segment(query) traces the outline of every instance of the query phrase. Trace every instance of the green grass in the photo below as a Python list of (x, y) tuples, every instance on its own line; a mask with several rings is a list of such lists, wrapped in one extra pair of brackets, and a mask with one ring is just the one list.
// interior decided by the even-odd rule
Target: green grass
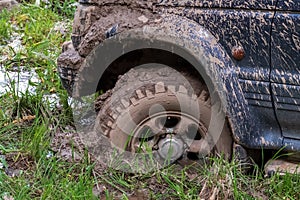
[[(12, 83), (8, 92), (0, 97), (0, 155), (5, 155), (6, 159), (0, 158), (0, 163), (4, 166), (0, 171), (0, 199), (11, 197), (18, 199), (100, 199), (95, 195), (99, 195), (101, 199), (129, 199), (135, 197), (142, 199), (197, 199), (215, 197), (223, 199), (299, 199), (300, 183), (300, 176), (288, 174), (284, 176), (275, 175), (270, 178), (265, 178), (263, 172), (256, 165), (254, 172), (249, 175), (243, 174), (239, 163), (225, 161), (221, 158), (216, 158), (210, 161), (214, 164), (201, 165), (194, 165), (184, 168), (174, 165), (145, 174), (127, 174), (116, 170), (95, 165), (88, 153), (84, 152), (80, 161), (76, 160), (73, 155), (76, 151), (75, 145), (71, 144), (72, 150), (72, 160), (65, 161), (52, 150), (51, 143), (56, 133), (60, 132), (67, 134), (73, 131), (66, 127), (72, 126), (72, 118), (67, 102), (67, 93), (62, 87), (56, 71), (56, 60), (61, 50), (61, 46), (63, 42), (70, 39), (71, 25), (74, 10), (73, 1), (66, 1), (50, 0), (51, 8), (46, 8), (47, 5), (35, 6), (34, 1), (22, 5), (10, 11), (4, 10), (0, 15), (0, 55), (5, 56), (0, 62), (8, 70), (20, 70), (19, 66), (28, 69), (34, 69), (38, 75), (41, 84), (31, 83), (36, 89), (36, 94), (25, 92), (21, 95), (17, 90), (18, 82)], [(63, 106), (59, 109), (50, 107), (48, 102), (44, 101), (43, 96), (53, 93), (57, 93)], [(24, 48), (20, 51), (16, 51), (8, 46), (16, 37), (20, 39)], [(59, 21), (66, 24), (67, 34), (63, 34), (53, 28)], [(17, 176), (9, 176), (5, 168), (12, 169), (19, 169)], [(25, 120), (30, 116), (30, 120)]]

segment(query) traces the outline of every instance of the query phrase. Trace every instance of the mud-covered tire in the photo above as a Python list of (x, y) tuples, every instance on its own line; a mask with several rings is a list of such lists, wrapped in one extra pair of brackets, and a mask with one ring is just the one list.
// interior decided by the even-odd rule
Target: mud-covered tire
[[(134, 137), (133, 132), (145, 119), (155, 115), (160, 112), (159, 108), (162, 108), (164, 112), (179, 113), (183, 116), (186, 115), (198, 120), (199, 126), (201, 130), (201, 137), (205, 137), (211, 121), (211, 99), (207, 88), (205, 84), (189, 75), (183, 75), (177, 71), (167, 66), (162, 66), (148, 65), (143, 67), (131, 69), (128, 73), (120, 77), (115, 87), (112, 91), (112, 96), (103, 103), (100, 98), (96, 105), (100, 106), (95, 127), (95, 131), (100, 132), (109, 137), (113, 145), (121, 149), (125, 149), (129, 151), (134, 151), (132, 142)], [(224, 153), (227, 157), (231, 157), (232, 144), (231, 135), (227, 123), (223, 121), (224, 127), (220, 137), (218, 143), (214, 148), (214, 152)]]

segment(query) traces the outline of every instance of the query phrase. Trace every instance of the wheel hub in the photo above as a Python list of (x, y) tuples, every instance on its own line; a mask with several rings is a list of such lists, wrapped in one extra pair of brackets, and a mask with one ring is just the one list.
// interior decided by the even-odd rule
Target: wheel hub
[(133, 132), (134, 136), (131, 141), (132, 152), (138, 152), (142, 151), (146, 153), (150, 150), (159, 157), (156, 157), (163, 162), (172, 163), (183, 158), (189, 158), (188, 154), (192, 152), (197, 153), (199, 152), (199, 145), (201, 148), (201, 142), (205, 135), (206, 131), (200, 127), (202, 127), (198, 120), (190, 116), (183, 113), (177, 112), (168, 111), (168, 112), (157, 113), (147, 118), (138, 124), (137, 128)]
[(165, 160), (169, 161), (171, 163), (175, 161), (181, 157), (184, 153), (184, 142), (180, 139), (173, 135), (167, 135), (165, 138), (160, 140), (158, 144), (159, 149), (158, 150), (159, 155)]

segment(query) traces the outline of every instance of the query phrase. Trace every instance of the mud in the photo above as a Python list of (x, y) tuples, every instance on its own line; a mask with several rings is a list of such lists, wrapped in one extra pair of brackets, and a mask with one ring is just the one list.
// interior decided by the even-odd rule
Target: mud
[(130, 7), (135, 8), (144, 8), (149, 9), (153, 8), (158, 1), (154, 0), (150, 0), (146, 1), (142, 0), (103, 0), (105, 1), (99, 0), (79, 0), (80, 3), (85, 4), (93, 4), (99, 6), (110, 6), (121, 5)]
[[(120, 6), (113, 7), (105, 6), (100, 8), (96, 7), (89, 8), (88, 10), (93, 9), (96, 15), (95, 19), (101, 16), (100, 19), (93, 23), (93, 17), (88, 16), (85, 20), (85, 26), (78, 28), (74, 26), (72, 38), (73, 42), (75, 48), (82, 57), (86, 57), (96, 45), (101, 43), (106, 39), (121, 32), (134, 28), (138, 28), (148, 24), (154, 23), (155, 19), (155, 15), (151, 12), (147, 10), (141, 10)], [(82, 20), (82, 18), (75, 16), (74, 24), (78, 24), (76, 20)], [(82, 12), (87, 12), (84, 8)], [(98, 12), (102, 13), (97, 15), (97, 11)]]
[(82, 143), (78, 134), (73, 127), (65, 127), (69, 130), (67, 131), (57, 130), (54, 135), (51, 141), (50, 147), (53, 154), (49, 151), (49, 157), (55, 156), (65, 161), (70, 162), (79, 162), (83, 160), (84, 154), (84, 146)]
[(0, 161), (3, 160), (1, 161), (5, 160), (6, 164), (3, 167), (6, 174), (11, 177), (15, 177), (21, 175), (21, 173), (28, 170), (32, 170), (34, 167), (34, 161), (32, 157), (30, 155), (18, 152), (12, 152), (2, 156), (1, 155), (0, 153), (0, 158), (3, 157)]
[(13, 7), (18, 5), (18, 2), (14, 0), (0, 0), (0, 12), (4, 9), (11, 9)]
[[(66, 43), (63, 47), (63, 52), (59, 57), (57, 61), (58, 63), (58, 68), (63, 85), (67, 90), (70, 96), (72, 93), (72, 87), (75, 81), (76, 75), (84, 60), (94, 48), (105, 40), (123, 31), (142, 27), (146, 25), (158, 23), (160, 22), (160, 16), (156, 14), (155, 10), (149, 8), (152, 8), (152, 3), (148, 3), (135, 1), (124, 2), (116, 1), (81, 1), (82, 4), (78, 6), (74, 19), (72, 35), (71, 38), (73, 43)], [(114, 4), (114, 6), (110, 6), (110, 4)]]

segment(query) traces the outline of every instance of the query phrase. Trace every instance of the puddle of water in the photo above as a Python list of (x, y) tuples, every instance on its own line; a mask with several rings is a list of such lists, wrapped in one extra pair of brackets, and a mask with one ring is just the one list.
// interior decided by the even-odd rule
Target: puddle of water
[[(16, 95), (20, 96), (27, 92), (32, 95), (36, 94), (36, 84), (41, 84), (38, 76), (34, 70), (24, 70), (24, 67), (17, 67), (15, 71), (6, 71), (4, 67), (0, 64), (0, 96), (8, 92), (15, 92)], [(5, 62), (9, 61), (10, 57), (14, 54), (22, 52), (26, 54), (26, 48), (22, 44), (22, 39), (24, 36), (23, 32), (22, 34), (13, 31), (10, 37), (7, 41), (7, 45), (0, 45), (0, 63), (5, 63)], [(53, 108), (60, 106), (59, 98), (57, 94), (48, 94), (43, 96), (44, 102), (48, 102), (50, 107)], [(63, 21), (61, 22), (57, 22), (51, 30), (56, 31), (54, 32), (59, 32), (64, 35), (68, 32), (68, 21)], [(17, 31), (20, 28), (17, 26), (12, 24), (11, 26), (13, 30)], [(35, 2), (38, 4), (42, 1), (46, 3), (50, 1), (47, 0), (38, 0)], [(39, 56), (45, 56), (44, 54)]]
[[(6, 71), (4, 67), (0, 64), (0, 95), (2, 95), (8, 92), (14, 91), (19, 95), (26, 92), (27, 91), (33, 94), (35, 90), (34, 86), (30, 86), (29, 81), (33, 83), (37, 83), (39, 82), (38, 77), (34, 70), (29, 71), (27, 70), (23, 70), (23, 67), (16, 68), (15, 71)], [(22, 44), (22, 39), (23, 35), (22, 34), (18, 34), (14, 32), (11, 36), (12, 37), (8, 40), (8, 44), (3, 46), (0, 46), (1, 53), (0, 58), (0, 62), (4, 63), (5, 62), (9, 59), (9, 56), (11, 52), (12, 51), (16, 53), (21, 52), (26, 50)], [(18, 29), (18, 27), (14, 26), (13, 29)]]
[[(10, 39), (7, 40), (7, 44), (5, 45), (0, 45), (0, 53), (1, 51), (0, 58), (0, 62), (2, 63), (6, 62), (9, 58), (9, 55), (13, 53), (13, 54), (17, 53), (24, 52), (26, 51), (25, 47), (22, 44), (22, 38), (24, 35), (25, 34), (20, 34), (13, 32), (10, 38)], [(17, 27), (12, 25), (13, 29), (15, 30), (19, 29)]]
[(23, 94), (27, 91), (31, 94), (35, 94), (35, 87), (31, 84), (28, 83), (30, 82), (38, 84), (39, 80), (37, 75), (34, 70), (28, 71), (22, 70), (22, 68), (19, 72), (11, 71), (7, 71), (2, 67), (0, 65), (0, 95), (2, 95), (10, 91), (15, 91), (19, 95)]
[[(0, 95), (3, 95), (8, 92), (14, 92), (19, 96), (27, 92), (32, 95), (36, 94), (36, 89), (34, 85), (39, 84), (40, 84), (40, 80), (39, 80), (38, 76), (34, 70), (23, 70), (21, 66), (19, 70), (20, 71), (6, 71), (3, 66), (0, 66)], [(48, 94), (43, 96), (44, 101), (49, 103), (49, 106), (52, 108), (59, 106), (59, 98), (57, 94)]]
[[(22, 69), (22, 67), (19, 68), (18, 71), (6, 71), (3, 66), (0, 65), (0, 96), (8, 92), (15, 92), (20, 97), (27, 92), (32, 95), (36, 94), (36, 90), (35, 85), (41, 84), (37, 74), (34, 70), (29, 71)], [(83, 127), (90, 127), (94, 124), (96, 117), (94, 109), (95, 96), (93, 95), (82, 98), (82, 102), (77, 100), (70, 97), (68, 99), (68, 103), (73, 111), (74, 116), (77, 120), (76, 121), (78, 126)], [(56, 94), (45, 94), (43, 97), (43, 101), (48, 103), (51, 109), (61, 107), (60, 102), (59, 96)]]

